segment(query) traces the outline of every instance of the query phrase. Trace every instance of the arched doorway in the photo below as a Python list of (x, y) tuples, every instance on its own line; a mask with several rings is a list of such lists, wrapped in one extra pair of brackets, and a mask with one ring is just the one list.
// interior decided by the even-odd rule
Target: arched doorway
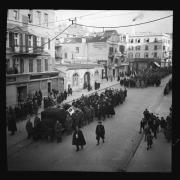
[(90, 85), (90, 73), (88, 72), (87, 71), (84, 75), (84, 84), (83, 88), (85, 89), (89, 87), (88, 86)]

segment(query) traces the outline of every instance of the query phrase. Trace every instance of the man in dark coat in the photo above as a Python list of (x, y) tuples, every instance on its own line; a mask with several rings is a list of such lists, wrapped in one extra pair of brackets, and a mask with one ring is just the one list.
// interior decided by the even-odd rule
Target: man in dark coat
[(17, 130), (16, 123), (16, 119), (14, 111), (10, 106), (9, 110), (8, 123), (8, 131), (11, 131), (11, 135), (14, 135)]
[(96, 127), (96, 133), (95, 131), (96, 135), (97, 145), (99, 145), (100, 138), (102, 138), (104, 144), (105, 132), (105, 130), (104, 126), (103, 126), (101, 121), (99, 121), (97, 126)]
[(31, 121), (30, 122), (30, 118), (29, 116), (26, 124), (26, 130), (28, 135), (27, 139), (31, 138), (31, 137), (33, 134), (33, 125)]
[(147, 136), (147, 151), (150, 147), (151, 149), (151, 147), (153, 143), (153, 135), (152, 137), (151, 132), (149, 132)]
[(66, 101), (67, 97), (67, 93), (65, 89), (64, 94), (64, 98)]
[(34, 134), (33, 132), (34, 138), (33, 136), (34, 140), (36, 140), (40, 138), (41, 121), (40, 118), (39, 119), (38, 114), (36, 114), (34, 121)]
[(55, 125), (55, 131), (57, 142), (58, 143), (62, 141), (62, 125), (58, 120)]
[(86, 143), (84, 136), (82, 132), (79, 128), (80, 127), (76, 126), (76, 130), (74, 131), (72, 141), (72, 145), (76, 145), (76, 149), (77, 147), (76, 151), (79, 151), (79, 147), (80, 145), (82, 150), (83, 148), (83, 146), (87, 144)]

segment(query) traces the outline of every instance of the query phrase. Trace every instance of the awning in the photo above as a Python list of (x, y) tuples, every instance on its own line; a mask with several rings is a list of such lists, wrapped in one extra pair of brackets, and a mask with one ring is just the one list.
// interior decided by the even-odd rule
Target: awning
[(156, 62), (153, 63), (158, 67), (160, 67), (160, 65)]

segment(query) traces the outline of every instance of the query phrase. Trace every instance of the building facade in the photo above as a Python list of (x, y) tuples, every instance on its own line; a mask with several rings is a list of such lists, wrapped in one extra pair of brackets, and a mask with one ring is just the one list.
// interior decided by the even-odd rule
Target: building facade
[(111, 78), (116, 76), (115, 66), (117, 65), (119, 60), (120, 60), (119, 45), (119, 36), (117, 32), (111, 31), (105, 31), (105, 32), (98, 35), (90, 36), (82, 38), (63, 38), (59, 39), (59, 42), (57, 42), (56, 47), (56, 62), (67, 63), (71, 63), (92, 64), (100, 64), (104, 66), (104, 68), (102, 71), (102, 78), (107, 78), (107, 76), (110, 80)]
[(51, 40), (54, 37), (53, 24), (55, 20), (54, 17), (54, 10), (43, 10), (13, 9), (9, 9), (7, 17), (7, 27), (6, 50), (6, 102), (7, 106), (14, 106), (23, 101), (27, 98), (28, 94), (32, 94), (41, 89), (43, 96), (47, 96), (52, 89), (63, 90), (63, 79), (59, 75), (58, 71), (54, 71), (55, 51), (55, 41)]
[(83, 89), (87, 89), (88, 85), (89, 85), (93, 88), (94, 88), (95, 82), (100, 83), (102, 82), (102, 71), (104, 67), (102, 65), (90, 64), (85, 64), (73, 63), (71, 64), (60, 64), (55, 66), (55, 69), (59, 71), (63, 74), (64, 80), (64, 89), (68, 90), (68, 88), (72, 88), (73, 91), (78, 91)]
[[(168, 34), (163, 33), (159, 34), (155, 33), (149, 33), (145, 32), (147, 33), (138, 33), (131, 35), (128, 36), (127, 51), (127, 57), (131, 64), (134, 62), (138, 62), (142, 65), (138, 65), (141, 66), (141, 69), (147, 68), (148, 62), (150, 62), (153, 60), (158, 63), (162, 66), (165, 66), (166, 64), (167, 59), (171, 58), (170, 57), (171, 41), (172, 40)], [(131, 67), (132, 69), (132, 64)]]

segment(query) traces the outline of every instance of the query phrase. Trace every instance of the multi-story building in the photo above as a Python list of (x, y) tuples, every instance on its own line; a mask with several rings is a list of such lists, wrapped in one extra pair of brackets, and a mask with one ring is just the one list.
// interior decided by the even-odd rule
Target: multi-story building
[(130, 63), (132, 69), (133, 66), (136, 70), (139, 69), (145, 69), (148, 65), (149, 62), (156, 62), (157, 65), (157, 63), (161, 66), (165, 66), (166, 62), (166, 61), (169, 57), (170, 53), (169, 55), (170, 50), (171, 40), (170, 36), (164, 33), (150, 33), (144, 32), (146, 33), (140, 33), (132, 34), (128, 36), (127, 55), (127, 57)]
[(7, 19), (7, 27), (6, 50), (6, 102), (7, 106), (14, 106), (27, 98), (28, 94), (32, 94), (36, 91), (41, 89), (43, 96), (47, 96), (51, 89), (63, 90), (63, 79), (59, 76), (58, 71), (54, 71), (55, 51), (55, 41), (51, 40), (54, 36), (53, 28), (55, 19), (54, 18), (54, 10), (43, 10), (35, 9), (37, 10), (19, 9), (9, 9)]
[(57, 62), (60, 61), (63, 63), (71, 63), (92, 64), (101, 64), (105, 67), (102, 70), (102, 78), (104, 78), (109, 77), (107, 78), (115, 77), (115, 64), (117, 64), (120, 56), (118, 45), (119, 40), (119, 36), (117, 32), (115, 31), (105, 31), (105, 32), (98, 35), (90, 36), (82, 38), (63, 38), (59, 39), (59, 41), (56, 45), (56, 56)]

